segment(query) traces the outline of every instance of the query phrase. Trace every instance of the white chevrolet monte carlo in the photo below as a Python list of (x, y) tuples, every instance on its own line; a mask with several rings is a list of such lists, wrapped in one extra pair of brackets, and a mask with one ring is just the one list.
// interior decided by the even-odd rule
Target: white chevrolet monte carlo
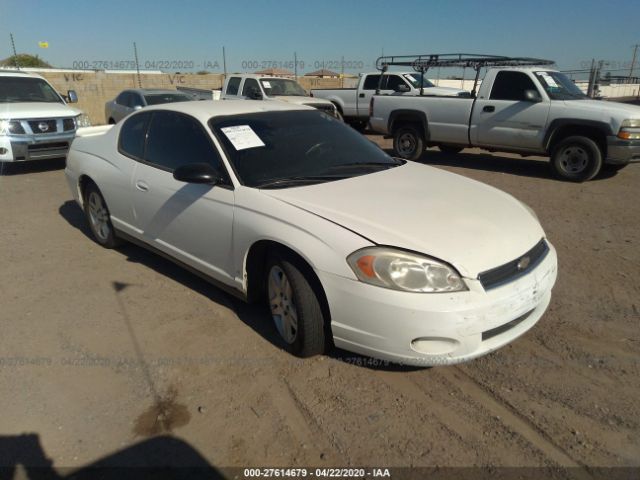
[(436, 168), (393, 158), (339, 120), (315, 109), (276, 102), (206, 101), (159, 105), (133, 114), (117, 125), (80, 129), (67, 160), (66, 177), (76, 201), (83, 207), (96, 242), (110, 249), (127, 239), (158, 252), (247, 301), (266, 302), (285, 348), (300, 357), (321, 354), (333, 345), (382, 360), (421, 366), (444, 365), (467, 361), (500, 348), (529, 330), (542, 316), (549, 303), (557, 271), (557, 256), (532, 210), (508, 194), (481, 183)]

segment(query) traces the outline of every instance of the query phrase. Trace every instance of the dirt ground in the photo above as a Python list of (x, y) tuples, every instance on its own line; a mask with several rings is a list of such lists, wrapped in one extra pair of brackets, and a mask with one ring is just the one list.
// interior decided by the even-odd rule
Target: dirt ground
[[(0, 327), (0, 465), (49, 465), (58, 472), (91, 464), (154, 463), (136, 456), (151, 439), (154, 451), (189, 452), (185, 457), (223, 471), (226, 467), (295, 466), (445, 467), (454, 466), (536, 467), (577, 466), (640, 466), (640, 248), (640, 164), (581, 185), (552, 180), (546, 161), (467, 150), (455, 156), (432, 150), (423, 155), (422, 162), (494, 185), (532, 206), (559, 254), (559, 276), (549, 311), (527, 335), (493, 354), (460, 366), (419, 369), (372, 365), (364, 358), (342, 351), (303, 361), (285, 353), (263, 308), (247, 306), (169, 262), (132, 245), (107, 251), (90, 240), (81, 209), (71, 201), (60, 162), (22, 166), (0, 177)], [(370, 137), (388, 148), (390, 142)]]

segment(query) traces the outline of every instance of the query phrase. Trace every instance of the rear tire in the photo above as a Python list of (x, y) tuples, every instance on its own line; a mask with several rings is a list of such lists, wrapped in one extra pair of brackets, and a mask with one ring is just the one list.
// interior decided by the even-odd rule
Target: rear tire
[(84, 199), (84, 210), (90, 228), (95, 241), (102, 246), (110, 249), (115, 248), (121, 245), (123, 241), (117, 237), (110, 219), (110, 214), (103, 196), (98, 188), (94, 183), (90, 183), (85, 189), (83, 197)]
[(328, 343), (325, 334), (325, 321), (318, 295), (309, 281), (305, 266), (298, 258), (285, 252), (273, 252), (268, 256), (266, 272), (266, 286), (267, 298), (274, 323), (287, 351), (299, 357), (309, 357), (324, 353)]
[(553, 148), (551, 156), (551, 166), (556, 176), (564, 180), (576, 182), (582, 182), (590, 180), (597, 175), (601, 168), (603, 163), (601, 150), (595, 141), (587, 137), (581, 136), (571, 136), (562, 140)]
[(409, 160), (418, 160), (422, 155), (425, 149), (425, 142), (422, 134), (414, 126), (400, 127), (394, 134), (393, 141), (393, 148), (396, 155), (401, 158)]

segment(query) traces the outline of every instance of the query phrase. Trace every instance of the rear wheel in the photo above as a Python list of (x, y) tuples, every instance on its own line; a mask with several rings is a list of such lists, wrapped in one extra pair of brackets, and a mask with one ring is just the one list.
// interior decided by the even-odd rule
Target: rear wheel
[(84, 209), (91, 231), (96, 242), (106, 248), (114, 248), (122, 244), (122, 240), (116, 237), (114, 229), (110, 219), (110, 214), (105, 201), (101, 193), (95, 184), (91, 183), (86, 187), (84, 195)]
[(570, 136), (560, 141), (553, 149), (551, 157), (551, 165), (555, 174), (562, 179), (577, 182), (583, 182), (591, 179), (598, 174), (602, 166), (602, 154), (600, 148), (592, 139), (581, 136)]
[(395, 133), (393, 139), (393, 146), (395, 154), (399, 157), (409, 160), (418, 160), (422, 155), (425, 148), (425, 144), (423, 136), (414, 126), (400, 127)]
[(324, 319), (318, 296), (307, 276), (304, 266), (295, 256), (285, 253), (271, 253), (268, 259), (266, 272), (267, 294), (272, 317), (279, 334), (289, 352), (301, 357), (308, 357), (324, 353), (327, 343), (325, 336)]
[(454, 154), (461, 152), (463, 149), (462, 147), (458, 147), (449, 145), (439, 145), (439, 150), (445, 153), (449, 153)]

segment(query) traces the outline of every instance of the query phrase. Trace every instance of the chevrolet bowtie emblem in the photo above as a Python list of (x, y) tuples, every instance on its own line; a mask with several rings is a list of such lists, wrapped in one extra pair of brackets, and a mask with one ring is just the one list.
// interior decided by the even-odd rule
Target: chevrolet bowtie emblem
[(520, 271), (524, 270), (529, 266), (530, 262), (530, 257), (526, 256), (520, 259), (517, 264), (517, 269)]

